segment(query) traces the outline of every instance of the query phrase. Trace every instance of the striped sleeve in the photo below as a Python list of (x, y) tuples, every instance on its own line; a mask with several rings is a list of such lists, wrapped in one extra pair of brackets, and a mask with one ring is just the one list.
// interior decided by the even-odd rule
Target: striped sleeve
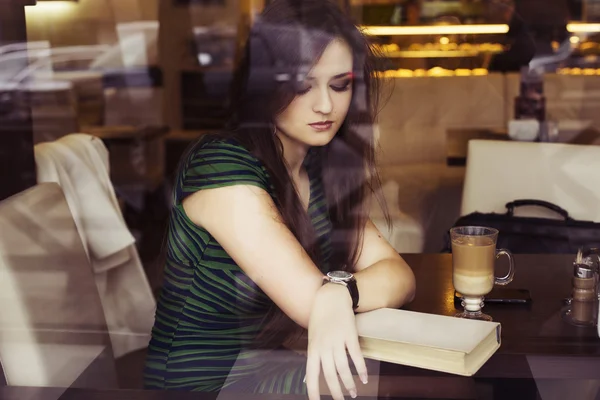
[(232, 141), (213, 141), (204, 144), (194, 152), (188, 162), (181, 184), (182, 193), (184, 197), (199, 190), (236, 185), (252, 185), (263, 189), (269, 193), (268, 176), (261, 164), (246, 148)]

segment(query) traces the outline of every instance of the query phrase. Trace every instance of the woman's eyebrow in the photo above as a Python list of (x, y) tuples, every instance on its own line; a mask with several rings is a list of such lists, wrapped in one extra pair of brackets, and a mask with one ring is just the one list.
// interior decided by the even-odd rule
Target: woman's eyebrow
[[(341, 78), (352, 75), (352, 72), (345, 72), (336, 75), (331, 78), (331, 80), (333, 80)], [(309, 76), (308, 76), (304, 79), (308, 81), (313, 80), (316, 78)]]

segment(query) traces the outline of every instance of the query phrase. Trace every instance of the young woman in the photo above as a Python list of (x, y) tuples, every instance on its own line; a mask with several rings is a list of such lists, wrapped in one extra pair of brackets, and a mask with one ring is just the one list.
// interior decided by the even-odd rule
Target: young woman
[[(399, 307), (413, 299), (415, 287), (413, 272), (368, 219), (369, 199), (379, 184), (374, 164), (373, 124), (375, 116), (377, 92), (372, 67), (371, 47), (358, 29), (330, 0), (273, 0), (253, 26), (235, 79), (231, 123), (226, 131), (200, 139), (183, 159), (176, 186), (168, 234), (164, 289), (160, 295), (146, 369), (146, 387), (162, 389), (216, 391), (225, 387), (254, 392), (307, 393), (311, 399), (318, 399), (321, 372), (334, 399), (343, 399), (342, 385), (353, 398), (357, 392), (350, 368), (351, 363), (364, 383), (368, 373), (359, 346), (354, 314), (384, 307)], [(292, 356), (279, 363), (266, 355), (270, 350), (282, 350), (306, 328), (308, 332), (307, 357)]]

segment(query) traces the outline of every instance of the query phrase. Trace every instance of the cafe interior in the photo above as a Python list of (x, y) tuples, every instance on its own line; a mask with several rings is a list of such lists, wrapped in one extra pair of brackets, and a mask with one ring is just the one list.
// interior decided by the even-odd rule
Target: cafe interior
[[(373, 201), (368, 217), (415, 272), (417, 289), (415, 299), (403, 308), (411, 311), (449, 316), (463, 310), (454, 288), (451, 229), (459, 223), (499, 228), (498, 249), (507, 246), (515, 262), (514, 278), (495, 299), (487, 298), (484, 309), (502, 328), (500, 349), (472, 376), (463, 376), (380, 360), (360, 398), (455, 399), (600, 399), (600, 332), (598, 328), (598, 276), (600, 225), (600, 1), (594, 0), (332, 0), (360, 26), (379, 56), (375, 77), (385, 85), (376, 124), (377, 166), (390, 224), (380, 204)], [(221, 130), (226, 125), (231, 80), (246, 34), (269, 0), (1, 0), (0, 5), (0, 277), (0, 398), (175, 399), (171, 392), (144, 390), (142, 374), (158, 297), (163, 286), (163, 250), (179, 163), (189, 146), (206, 134)], [(589, 265), (592, 297), (582, 301), (576, 266)], [(270, 396), (221, 392), (221, 398), (304, 398), (291, 395)], [(177, 393), (177, 398), (216, 399), (217, 393)], [(498, 259), (496, 276), (505, 272), (506, 261)]]

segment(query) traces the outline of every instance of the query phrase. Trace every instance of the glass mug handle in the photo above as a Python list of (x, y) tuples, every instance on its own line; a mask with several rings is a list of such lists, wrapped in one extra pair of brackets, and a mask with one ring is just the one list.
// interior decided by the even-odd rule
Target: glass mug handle
[(509, 284), (513, 280), (515, 269), (514, 258), (512, 254), (509, 250), (505, 249), (500, 249), (496, 251), (496, 259), (500, 258), (500, 256), (504, 255), (508, 258), (509, 262), (509, 270), (506, 276), (500, 278), (496, 277), (494, 283), (497, 285), (503, 286)]

